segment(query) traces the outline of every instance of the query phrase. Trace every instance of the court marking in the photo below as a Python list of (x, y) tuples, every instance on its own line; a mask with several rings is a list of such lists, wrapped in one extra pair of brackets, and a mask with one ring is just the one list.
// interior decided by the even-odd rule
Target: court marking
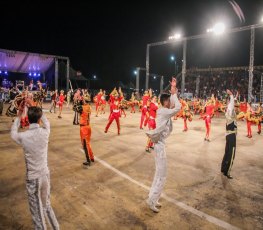
[[(241, 229), (228, 223), (215, 217), (209, 215), (190, 206), (186, 204), (168, 196), (164, 193), (162, 193), (161, 197), (167, 201), (174, 204), (179, 207), (201, 218), (222, 228), (229, 230), (239, 230)], [(150, 187), (132, 178), (128, 175), (122, 172), (115, 168), (105, 161), (97, 157), (94, 157), (96, 161), (103, 165), (105, 167), (109, 169), (117, 174), (122, 177), (139, 186), (143, 188), (148, 191), (150, 190)], [(80, 149), (83, 153), (84, 153), (84, 150)]]

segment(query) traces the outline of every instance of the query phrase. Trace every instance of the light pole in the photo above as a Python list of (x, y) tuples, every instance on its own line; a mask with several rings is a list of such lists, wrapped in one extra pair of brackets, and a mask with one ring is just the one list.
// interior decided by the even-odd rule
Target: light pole
[[(220, 23), (216, 24), (212, 29), (208, 29), (206, 33), (201, 34), (192, 36), (184, 37), (180, 38), (179, 34), (172, 36), (170, 36), (168, 40), (152, 43), (147, 44), (146, 61), (146, 77), (148, 76), (149, 78), (149, 69), (150, 65), (149, 60), (150, 48), (153, 47), (165, 45), (170, 44), (181, 41), (184, 41), (184, 48), (185, 48), (183, 52), (184, 53), (183, 58), (182, 79), (181, 90), (184, 88), (184, 84), (183, 86), (186, 70), (186, 52), (187, 44), (186, 42), (190, 40), (202, 39), (210, 37), (210, 33), (208, 32), (212, 32), (216, 35), (219, 35), (223, 33), (227, 34), (231, 34), (243, 31), (247, 31), (250, 30), (251, 32), (250, 57), (250, 61), (249, 65), (250, 73), (250, 82), (252, 82), (253, 78), (252, 79), (254, 63), (252, 59), (254, 54), (253, 49), (253, 41), (255, 38), (254, 30), (258, 28), (262, 28), (263, 26), (263, 19), (261, 19), (261, 22), (257, 24), (241, 27), (230, 29), (226, 29), (224, 25), (225, 24)], [(251, 88), (253, 87), (248, 87), (248, 94), (252, 95), (251, 94)]]
[(176, 76), (178, 71), (177, 70), (176, 58), (173, 54), (170, 58), (172, 62), (173, 61), (174, 61), (175, 67), (175, 74)]

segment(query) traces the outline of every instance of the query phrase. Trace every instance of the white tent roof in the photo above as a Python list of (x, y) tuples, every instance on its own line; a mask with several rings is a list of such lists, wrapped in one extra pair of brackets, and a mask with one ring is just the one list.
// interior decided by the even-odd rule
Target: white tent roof
[(42, 73), (47, 71), (53, 63), (55, 58), (67, 59), (69, 58), (65, 57), (51, 55), (32, 53), (27, 52), (15, 51), (0, 49), (0, 70), (2, 71), (19, 72), (24, 73), (35, 72)]

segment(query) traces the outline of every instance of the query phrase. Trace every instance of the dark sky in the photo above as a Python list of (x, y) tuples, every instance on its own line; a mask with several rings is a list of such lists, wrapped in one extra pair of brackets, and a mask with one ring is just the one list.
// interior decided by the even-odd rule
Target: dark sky
[[(145, 56), (147, 43), (164, 40), (174, 31), (180, 30), (183, 35), (192, 35), (204, 33), (209, 26), (222, 19), (230, 28), (257, 23), (263, 14), (263, 0), (236, 0), (244, 12), (246, 19), (245, 23), (240, 22), (227, 0), (190, 0), (178, 1), (151, 1), (143, 3), (132, 1), (122, 1), (122, 4), (111, 1), (104, 3), (100, 1), (86, 1), (82, 3), (75, 1), (64, 1), (59, 4), (43, 5), (44, 1), (31, 3), (27, 1), (20, 3), (1, 3), (1, 48), (58, 55), (69, 56), (74, 69), (82, 71), (85, 77), (90, 77), (95, 74), (109, 87), (119, 80), (124, 82), (135, 81), (133, 71), (137, 65), (145, 68)], [(173, 73), (173, 68), (167, 57), (167, 65), (158, 66), (158, 57), (162, 57), (162, 62), (166, 62), (164, 56), (178, 52), (178, 58), (180, 54), (180, 47), (168, 46), (152, 51), (151, 56), (153, 60), (151, 71), (157, 71), (168, 75)]]

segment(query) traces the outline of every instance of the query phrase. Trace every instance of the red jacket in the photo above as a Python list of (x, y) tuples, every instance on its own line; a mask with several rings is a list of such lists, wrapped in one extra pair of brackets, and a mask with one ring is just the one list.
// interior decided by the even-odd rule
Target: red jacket
[(158, 107), (155, 103), (151, 102), (150, 104), (149, 111), (150, 118), (156, 118), (156, 113), (158, 109)]

